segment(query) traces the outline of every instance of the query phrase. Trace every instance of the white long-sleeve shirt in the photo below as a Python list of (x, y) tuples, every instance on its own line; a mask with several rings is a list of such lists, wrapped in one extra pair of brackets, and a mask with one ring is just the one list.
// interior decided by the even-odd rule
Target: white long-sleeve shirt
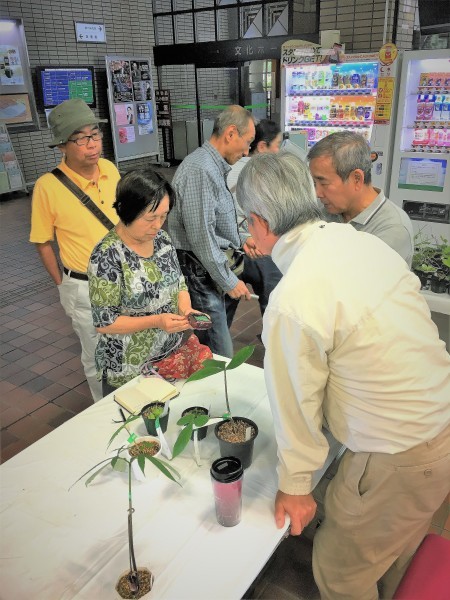
[(436, 436), (450, 422), (450, 358), (431, 318), (427, 303), (419, 293), (420, 284), (399, 255), (374, 235), (356, 231), (351, 225), (318, 222), (298, 227), (280, 238), (273, 249), (272, 257), (284, 276), (272, 294), (264, 316), (262, 337), (266, 350), (264, 364), (266, 383), (273, 414), (279, 454), (279, 489), (288, 494), (308, 494), (311, 490), (311, 473), (323, 465), (329, 447), (321, 431), (324, 416), (334, 437), (353, 451), (396, 453), (404, 451)]

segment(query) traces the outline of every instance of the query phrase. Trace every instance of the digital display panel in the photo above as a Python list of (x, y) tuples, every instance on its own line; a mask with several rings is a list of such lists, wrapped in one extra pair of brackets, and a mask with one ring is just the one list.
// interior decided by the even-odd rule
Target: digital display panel
[(417, 158), (405, 157), (401, 159), (398, 187), (405, 189), (442, 192), (444, 188), (447, 166), (447, 159), (421, 158)]
[(82, 98), (91, 108), (96, 106), (95, 98), (94, 69), (92, 66), (56, 67), (38, 67), (38, 80), (42, 95), (42, 101), (44, 108), (52, 108), (67, 100), (75, 98)]

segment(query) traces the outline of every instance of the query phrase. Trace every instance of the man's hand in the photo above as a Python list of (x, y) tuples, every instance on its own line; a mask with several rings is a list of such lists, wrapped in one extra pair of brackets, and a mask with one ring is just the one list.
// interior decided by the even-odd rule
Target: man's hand
[(243, 246), (243, 248), (246, 254), (249, 258), (255, 259), (263, 256), (263, 255), (258, 249), (252, 237), (248, 237), (246, 241)]
[(287, 513), (290, 518), (291, 529), (290, 530), (291, 535), (300, 535), (303, 529), (308, 525), (315, 515), (317, 505), (311, 494), (305, 495), (289, 495), (278, 490), (275, 501), (275, 518), (276, 524), (279, 529), (283, 527), (285, 523), (285, 516)]
[(230, 297), (234, 299), (239, 299), (243, 297), (246, 301), (251, 299), (251, 295), (246, 285), (243, 281), (239, 280), (238, 284), (231, 290), (227, 292)]

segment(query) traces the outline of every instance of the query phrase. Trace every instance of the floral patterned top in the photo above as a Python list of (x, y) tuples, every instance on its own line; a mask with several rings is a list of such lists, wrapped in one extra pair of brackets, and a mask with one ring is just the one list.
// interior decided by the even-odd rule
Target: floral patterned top
[[(110, 325), (121, 315), (134, 316), (145, 316), (166, 313), (178, 314), (178, 299), (179, 291), (188, 290), (178, 262), (175, 249), (168, 235), (164, 230), (160, 230), (154, 240), (154, 254), (149, 258), (144, 258), (125, 245), (113, 228), (95, 247), (90, 259), (88, 270), (89, 290), (94, 327), (104, 327)], [(181, 333), (168, 333), (163, 330), (153, 328), (126, 334), (99, 334), (95, 357), (98, 378), (105, 376), (109, 384), (116, 387), (122, 385), (139, 374), (142, 365), (150, 359), (157, 360), (169, 354), (180, 343)]]

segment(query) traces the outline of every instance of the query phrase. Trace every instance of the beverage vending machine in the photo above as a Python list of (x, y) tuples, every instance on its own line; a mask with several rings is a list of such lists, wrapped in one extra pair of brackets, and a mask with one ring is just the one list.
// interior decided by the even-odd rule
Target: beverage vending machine
[(345, 130), (358, 131), (369, 140), (373, 124), (377, 88), (378, 66), (377, 62), (352, 62), (338, 65), (306, 65), (299, 67), (286, 68), (285, 130), (290, 131), (306, 131), (308, 135), (308, 145), (312, 146), (323, 137), (336, 131)]
[(427, 237), (433, 237), (439, 240), (441, 235), (450, 240), (450, 177), (449, 173), (450, 149), (450, 50), (438, 50), (405, 52), (403, 56), (399, 103), (402, 108), (398, 115), (393, 154), (391, 183), (388, 196), (409, 214), (416, 233), (420, 231)]
[[(363, 135), (369, 143), (374, 154), (374, 165), (372, 171), (372, 179), (375, 186), (386, 190), (389, 184), (390, 164), (393, 135), (392, 119), (394, 118), (398, 86), (396, 77), (398, 65), (397, 52), (394, 45), (390, 45), (395, 49), (395, 57), (385, 51), (382, 56), (387, 65), (380, 62), (381, 53), (365, 53), (333, 57), (329, 50), (318, 48), (289, 48), (289, 53), (282, 54), (282, 88), (285, 94), (282, 106), (282, 126), (291, 136), (298, 132), (306, 133), (309, 148), (322, 138), (334, 132), (345, 130), (354, 131)], [(383, 82), (383, 98), (377, 99), (379, 81)]]

